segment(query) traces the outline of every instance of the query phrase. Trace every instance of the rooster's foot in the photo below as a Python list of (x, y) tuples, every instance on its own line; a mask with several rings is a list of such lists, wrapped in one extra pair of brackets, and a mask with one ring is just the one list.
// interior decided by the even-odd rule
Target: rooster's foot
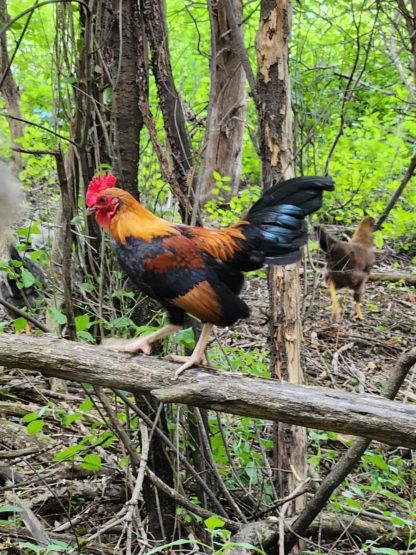
[[(191, 357), (189, 356), (183, 356), (171, 354), (164, 358), (172, 362), (183, 363), (187, 363)], [(209, 364), (205, 356), (204, 355), (200, 360), (198, 364), (205, 365)]]
[(175, 371), (174, 379), (178, 379), (178, 378), (185, 370), (194, 366), (200, 366), (208, 363), (207, 362), (205, 356), (201, 356), (194, 354), (189, 357), (179, 357), (172, 355), (168, 358), (176, 362), (185, 362)]
[(152, 350), (152, 345), (150, 341), (146, 338), (136, 338), (129, 340), (113, 340), (111, 339), (104, 342), (103, 346), (107, 349), (114, 350), (118, 352), (134, 353), (138, 352), (142, 352), (143, 354), (150, 355)]

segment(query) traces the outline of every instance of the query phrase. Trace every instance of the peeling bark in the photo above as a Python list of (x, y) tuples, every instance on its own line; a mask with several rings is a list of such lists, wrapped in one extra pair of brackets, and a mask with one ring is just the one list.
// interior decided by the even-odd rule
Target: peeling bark
[(288, 179), (293, 176), (293, 139), (291, 113), (289, 69), (288, 64), (288, 43), (290, 35), (291, 19), (291, 5), (289, 0), (263, 0), (261, 4), (261, 16), (260, 25), (256, 38), (256, 50), (259, 76), (258, 87), (261, 134), (260, 147), (262, 160), (263, 180), (269, 185), (274, 180)]
[[(258, 87), (261, 135), (260, 147), (261, 151), (264, 188), (269, 187), (272, 182), (290, 178), (294, 176), (293, 157), (293, 139), (290, 86), (288, 59), (288, 46), (291, 24), (291, 5), (289, 0), (263, 0), (261, 4), (261, 20), (256, 39), (256, 48), (259, 78)], [(299, 275), (299, 264), (283, 267), (274, 267), (270, 269), (268, 278), (272, 311), (271, 326), (272, 348), (272, 371), (276, 378), (298, 384), (304, 382), (300, 361), (302, 332), (300, 318), (300, 305), (301, 293)], [(305, 429), (280, 423), (275, 428), (274, 464), (279, 495), (285, 497), (295, 490), (304, 477), (306, 470), (306, 434)], [(288, 505), (286, 515), (290, 516), (304, 507), (305, 497), (300, 495)]]

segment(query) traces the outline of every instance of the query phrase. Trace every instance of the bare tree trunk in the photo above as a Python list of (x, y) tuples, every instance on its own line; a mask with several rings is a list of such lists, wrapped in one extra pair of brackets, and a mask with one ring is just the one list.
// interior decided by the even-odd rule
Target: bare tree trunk
[[(227, 16), (227, 11), (223, 0), (216, 2), (210, 2), (211, 28), (211, 76), (210, 99), (206, 134), (202, 150), (202, 168), (198, 178), (198, 199), (201, 206), (212, 197), (211, 191), (215, 183), (213, 172), (217, 172), (222, 176), (227, 176), (231, 178), (230, 184), (233, 190), (227, 192), (223, 192), (222, 196), (227, 200), (233, 195), (237, 194), (242, 170), (242, 144), (246, 111), (245, 74), (239, 54), (235, 48), (233, 38)], [(237, 19), (240, 23), (243, 17), (241, 0), (230, 0), (231, 7)], [(243, 40), (242, 24), (239, 28), (240, 39)]]
[[(139, 162), (139, 140), (143, 122), (139, 94), (148, 96), (147, 69), (143, 19), (134, 0), (114, 1), (101, 6), (101, 16), (96, 29), (96, 36), (101, 48), (101, 56), (97, 57), (102, 69), (98, 93), (99, 98), (107, 86), (111, 86), (112, 98), (110, 121), (110, 146), (114, 148), (110, 153), (113, 171), (120, 180), (119, 186), (138, 198), (137, 177)], [(143, 494), (148, 525), (148, 530), (152, 537), (164, 543), (173, 540), (175, 527), (175, 505), (170, 497), (155, 488), (147, 476), (143, 484)], [(171, 487), (174, 487), (172, 467), (159, 436), (155, 435), (149, 445), (148, 467), (158, 478)], [(136, 402), (149, 419), (154, 419), (156, 404), (149, 398), (137, 395)], [(168, 434), (165, 410), (161, 409), (159, 427)], [(105, 75), (105, 64), (110, 68), (110, 75)], [(103, 118), (108, 118), (108, 114), (103, 114)], [(107, 149), (103, 148), (104, 157)]]
[[(61, 195), (61, 203), (56, 218), (56, 232), (53, 239), (50, 256), (48, 276), (55, 283), (54, 294), (49, 303), (51, 308), (65, 312), (67, 319), (66, 329), (68, 337), (76, 340), (75, 315), (72, 294), (72, 251), (73, 241), (71, 221), (77, 210), (77, 200), (80, 183), (88, 179), (88, 158), (86, 144), (91, 118), (89, 95), (91, 77), (89, 65), (90, 44), (91, 36), (91, 22), (87, 13), (80, 7), (80, 31), (82, 39), (82, 44), (76, 70), (77, 82), (73, 90), (75, 111), (70, 114), (70, 137), (72, 142), (69, 146), (64, 159), (57, 157), (58, 171), (58, 178)], [(60, 44), (58, 38), (60, 31), (64, 36), (68, 21), (72, 19), (73, 13), (71, 7), (63, 5), (57, 9), (57, 24), (58, 34), (55, 46), (57, 59), (66, 57), (61, 48), (66, 49), (66, 44)], [(54, 333), (60, 334), (63, 327), (54, 320), (48, 311), (47, 320), (47, 326)], [(66, 389), (64, 382), (55, 378), (50, 384), (53, 391)]]
[[(168, 34), (166, 22), (166, 12), (163, 0), (142, 0), (142, 11), (147, 35), (151, 52), (151, 66), (156, 82), (167, 139), (167, 143), (171, 156), (172, 169), (182, 194), (179, 199), (183, 222), (189, 221), (193, 202), (194, 178), (194, 172), (190, 140), (185, 123), (185, 117), (181, 99), (174, 83), (168, 44)], [(184, 204), (182, 197), (190, 199), (190, 203)]]
[(137, 77), (139, 69), (139, 59), (143, 60), (143, 55), (139, 56), (139, 47), (144, 45), (139, 39), (139, 35), (143, 30), (139, 25), (139, 18), (137, 2), (130, 0), (123, 1), (113, 0), (113, 6), (114, 16), (110, 40), (112, 55), (112, 102), (111, 123), (115, 153), (112, 162), (114, 172), (117, 177), (121, 178), (124, 188), (138, 198), (137, 175), (139, 159), (139, 137), (143, 122), (139, 107), (139, 94), (137, 82)]
[[(10, 60), (8, 52), (7, 37), (6, 31), (0, 38), (0, 89), (5, 101), (7, 112), (12, 117), (7, 118), (12, 144), (14, 146), (19, 147), (18, 141), (24, 134), (24, 123), (21, 121), (22, 117), (20, 106), (20, 91), (12, 73)], [(0, 0), (0, 27), (7, 23), (8, 19), (7, 6), (6, 0)], [(24, 167), (20, 152), (13, 152), (11, 158), (16, 172), (20, 172)]]
[[(256, 39), (259, 79), (258, 87), (261, 133), (261, 150), (264, 186), (268, 187), (272, 182), (290, 178), (294, 176), (293, 157), (293, 141), (290, 88), (288, 61), (288, 44), (291, 26), (291, 7), (290, 0), (262, 0), (260, 26)], [(300, 301), (301, 295), (298, 264), (292, 266), (272, 268), (269, 273), (269, 287), (272, 311), (272, 373), (276, 378), (295, 383), (303, 383), (303, 376), (300, 364), (301, 331), (300, 312)], [(305, 474), (306, 466), (306, 431), (302, 428), (279, 423), (275, 429), (275, 451), (274, 458), (280, 497), (287, 496), (297, 487)], [(304, 507), (304, 496), (299, 496), (291, 504), (286, 512), (287, 516)]]

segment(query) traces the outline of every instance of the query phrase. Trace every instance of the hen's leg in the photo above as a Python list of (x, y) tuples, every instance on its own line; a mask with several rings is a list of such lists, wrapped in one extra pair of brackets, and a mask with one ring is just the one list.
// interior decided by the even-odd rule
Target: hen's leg
[(213, 325), (208, 323), (204, 324), (198, 341), (192, 354), (183, 365), (179, 367), (175, 373), (175, 380), (187, 369), (193, 366), (203, 363), (205, 350), (207, 345), (212, 331)]
[(334, 282), (330, 280), (328, 280), (328, 290), (329, 290), (332, 302), (332, 311), (336, 321), (340, 320), (341, 316), (341, 308), (338, 299)]
[(113, 350), (130, 353), (141, 352), (150, 356), (153, 343), (178, 331), (183, 326), (171, 324), (169, 324), (146, 336), (123, 341), (124, 340), (110, 340), (104, 343), (103, 347)]
[(355, 303), (355, 307), (354, 314), (355, 312), (355, 317), (360, 320), (364, 320), (364, 317), (362, 313), (361, 306), (361, 301), (362, 295), (364, 291), (364, 284), (362, 284), (358, 289), (354, 290), (353, 295)]

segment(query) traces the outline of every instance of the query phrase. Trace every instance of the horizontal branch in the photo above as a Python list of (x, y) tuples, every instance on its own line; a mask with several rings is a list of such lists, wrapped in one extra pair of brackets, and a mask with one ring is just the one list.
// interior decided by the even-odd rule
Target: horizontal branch
[[(376, 521), (378, 515), (368, 514), (351, 516), (340, 513), (323, 513), (303, 530), (302, 537), (338, 538), (347, 530), (350, 535), (358, 537), (363, 541), (368, 540), (377, 541), (377, 545), (396, 546), (404, 544), (411, 538), (411, 529), (407, 527), (398, 528), (386, 521)], [(246, 524), (231, 538), (232, 543), (242, 544), (265, 547), (276, 544), (279, 538), (279, 521), (275, 516), (267, 519)], [(238, 546), (228, 550), (227, 555), (255, 555), (253, 548)], [(296, 517), (292, 517), (285, 520), (285, 526), (290, 529)]]
[(416, 448), (416, 406), (387, 400), (373, 395), (355, 394), (341, 390), (297, 385), (248, 375), (214, 371), (210, 369), (191, 369), (176, 382), (173, 378), (177, 365), (153, 357), (135, 356), (112, 352), (102, 348), (75, 343), (46, 335), (41, 337), (1, 334), (0, 339), (0, 365), (35, 370), (43, 374), (76, 382), (86, 382), (97, 385), (142, 393), (150, 393), (160, 401), (183, 403), (239, 415), (254, 417), (365, 437), (392, 445)]
[(408, 285), (416, 285), (416, 273), (411, 273), (389, 272), (372, 272), (369, 277), (369, 281), (383, 281), (398, 282), (400, 281)]

